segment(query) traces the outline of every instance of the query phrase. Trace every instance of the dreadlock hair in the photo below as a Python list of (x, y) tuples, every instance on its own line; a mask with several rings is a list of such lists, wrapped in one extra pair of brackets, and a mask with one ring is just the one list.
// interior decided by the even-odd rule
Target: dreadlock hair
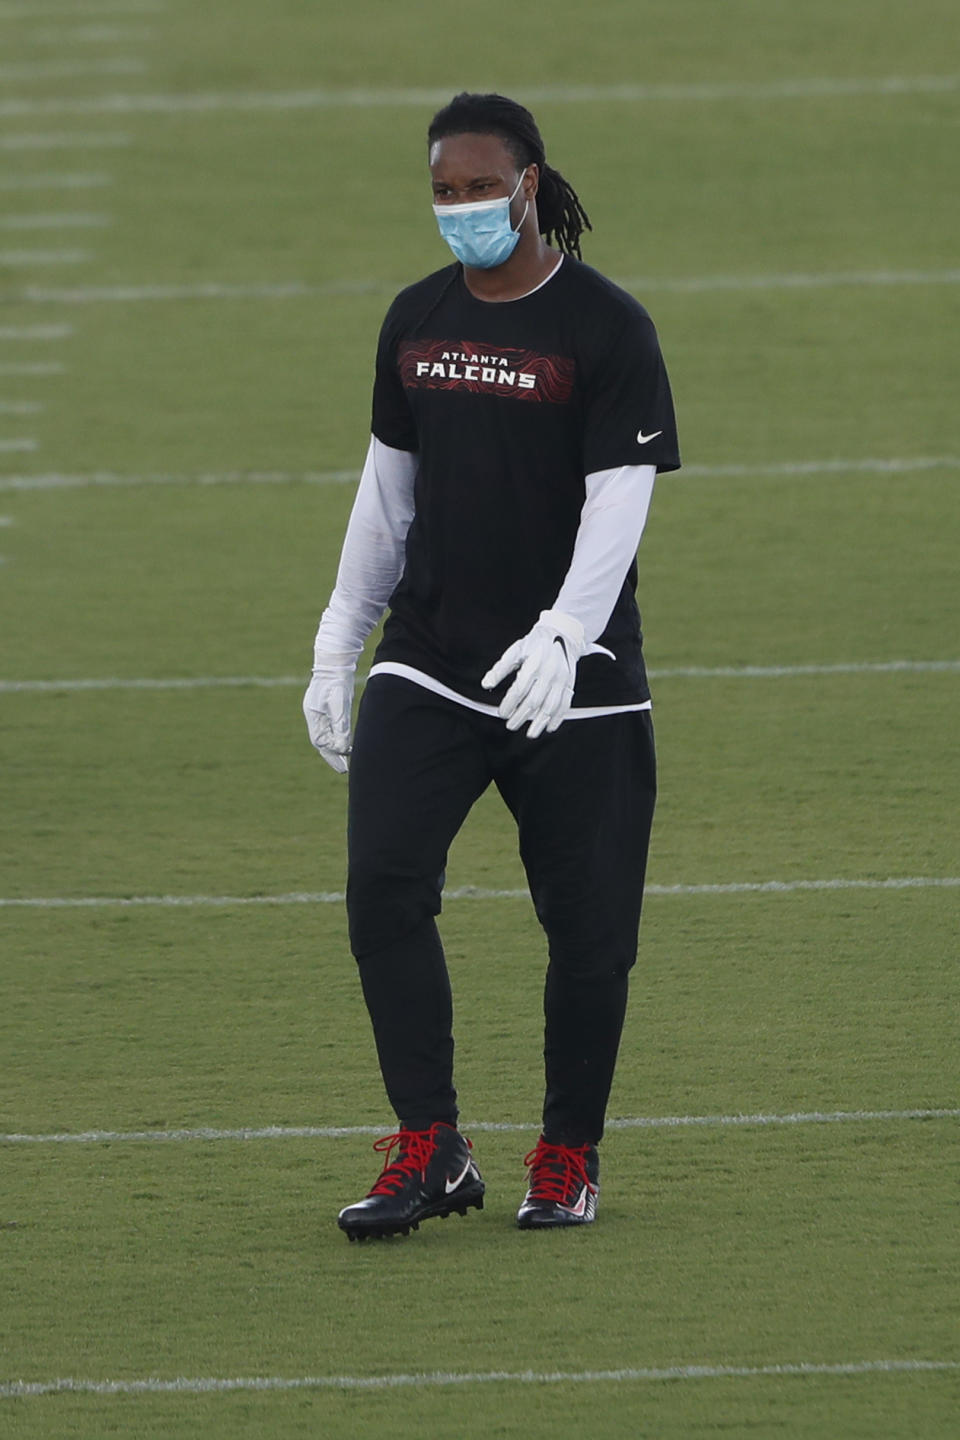
[(581, 259), (580, 238), (585, 229), (592, 229), (591, 223), (574, 189), (561, 174), (546, 163), (544, 143), (532, 113), (519, 103), (498, 94), (461, 92), (434, 116), (428, 130), (428, 146), (445, 137), (463, 134), (491, 134), (501, 139), (521, 170), (534, 163), (540, 168), (537, 208), (541, 233), (565, 252)]

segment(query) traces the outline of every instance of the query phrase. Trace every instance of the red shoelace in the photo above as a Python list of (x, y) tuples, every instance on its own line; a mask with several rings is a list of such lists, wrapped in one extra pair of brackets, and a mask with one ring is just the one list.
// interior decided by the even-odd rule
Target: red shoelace
[[(369, 1195), (393, 1195), (413, 1176), (419, 1173), (422, 1178), (437, 1146), (436, 1131), (439, 1127), (439, 1122), (426, 1131), (401, 1130), (378, 1140), (371, 1147), (377, 1152), (385, 1154), (384, 1167)], [(391, 1162), (391, 1154), (399, 1146), (398, 1157)], [(466, 1140), (467, 1148), (472, 1148), (471, 1142)]]
[(550, 1144), (541, 1137), (535, 1149), (526, 1156), (524, 1162), (530, 1169), (530, 1182), (529, 1189), (531, 1198), (562, 1204), (569, 1204), (576, 1185), (585, 1184), (591, 1193), (597, 1194), (597, 1186), (590, 1181), (586, 1168), (586, 1158), (591, 1146), (571, 1147)]

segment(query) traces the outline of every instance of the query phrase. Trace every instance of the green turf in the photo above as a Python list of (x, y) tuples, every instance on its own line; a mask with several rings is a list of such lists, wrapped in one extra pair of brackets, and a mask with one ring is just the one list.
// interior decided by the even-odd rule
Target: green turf
[[(595, 223), (585, 257), (635, 290), (656, 319), (674, 383), (686, 471), (659, 482), (639, 567), (662, 779), (649, 878), (654, 886), (957, 877), (956, 670), (698, 678), (674, 670), (958, 660), (956, 363), (959, 91), (534, 103), (553, 161), (575, 183)], [(0, 1197), (0, 1385), (15, 1380), (589, 1371), (958, 1359), (955, 1118), (613, 1128), (604, 1144), (601, 1218), (587, 1234), (522, 1236), (511, 1223), (535, 1129), (474, 1133), (488, 1208), (384, 1246), (346, 1246), (332, 1216), (373, 1179), (372, 1137), (4, 1145)], [(84, 191), (0, 190), (3, 216), (80, 211), (110, 216), (95, 231), (0, 230), (0, 250), (84, 248), (85, 264), (0, 268), (0, 327), (71, 324), (64, 342), (0, 341), (0, 363), (60, 361), (61, 375), (0, 377), (0, 402), (42, 401), (40, 414), (0, 413), (0, 441), (35, 436), (35, 452), (0, 452), (0, 681), (306, 675), (315, 621), (329, 591), (368, 428), (372, 346), (391, 293), (447, 258), (427, 208), (423, 103), (170, 113), (8, 114), (3, 133), (125, 131), (132, 143), (114, 150), (0, 150), (0, 178), (103, 170), (113, 183)], [(0, 1134), (389, 1124), (339, 903), (0, 910)], [(614, 1119), (954, 1109), (959, 1102), (955, 886), (650, 896), (611, 1112)], [(128, 23), (151, 39), (82, 44), (83, 53), (149, 58), (143, 77), (7, 82), (0, 103), (93, 97), (496, 86), (523, 99), (546, 86), (729, 84), (953, 75), (953, 5), (649, 0), (435, 11), (424, 4), (170, 3)], [(270, 688), (0, 692), (0, 898), (284, 895), (343, 890), (345, 786), (308, 749), (296, 680)], [(537, 1437), (954, 1437), (960, 1396), (956, 1371), (309, 1390), (256, 1394), (0, 1397), (0, 1433), (30, 1440), (107, 1435)], [(543, 942), (525, 899), (449, 899), (442, 922), (457, 1000), (458, 1081), (465, 1122), (536, 1123)], [(484, 796), (452, 851), (448, 886), (523, 889), (511, 824), (495, 796)], [(124, 25), (122, 16), (3, 18), (3, 65), (79, 54), (35, 38), (56, 24)], [(293, 283), (307, 290), (289, 298), (111, 300), (102, 288)], [(184, 482), (22, 491), (18, 476), (185, 476)], [(777, 466), (927, 458), (938, 468), (781, 473)], [(862, 276), (860, 283), (770, 287), (785, 276)], [(918, 283), (861, 283), (908, 271)]]
[[(12, 1089), (0, 1113), (0, 1133), (288, 1124), (376, 1124), (386, 1116), (356, 976), (344, 959), (345, 935), (339, 905), (308, 907), (72, 912), (49, 912), (4, 922), (5, 933), (16, 937), (20, 965), (2, 985), (3, 1043)], [(950, 899), (934, 891), (907, 895), (848, 892), (813, 896), (653, 896), (648, 900), (643, 950), (610, 1113), (622, 1116), (951, 1106), (956, 1086), (943, 1064), (958, 1037)], [(443, 927), (457, 995), (459, 1085), (466, 1120), (533, 1122), (539, 1109), (540, 1063), (537, 1044), (542, 968), (541, 939), (527, 901), (449, 900)]]
[[(328, 1224), (344, 1185), (359, 1186), (369, 1167), (349, 1142), (284, 1142), (280, 1150), (223, 1142), (189, 1150), (105, 1146), (57, 1154), (59, 1190), (50, 1190), (46, 1153), (19, 1152), (11, 1168), (27, 1193), (2, 1236), (6, 1273), (26, 1294), (18, 1309), (14, 1372), (26, 1378), (61, 1373), (107, 1378), (128, 1374), (252, 1375), (351, 1374), (385, 1374), (440, 1369), (468, 1372), (570, 1365), (599, 1370), (682, 1363), (692, 1354), (730, 1365), (763, 1364), (769, 1356), (826, 1363), (848, 1355), (949, 1353), (955, 1337), (957, 1261), (937, 1197), (945, 1131), (936, 1123), (920, 1130), (820, 1129), (813, 1132), (674, 1135), (612, 1140), (604, 1225), (589, 1235), (528, 1237), (511, 1226), (520, 1151), (516, 1138), (485, 1137), (482, 1153), (493, 1196), (482, 1216), (435, 1225), (411, 1243), (349, 1248)], [(626, 1434), (625, 1424), (656, 1424), (647, 1434), (706, 1434), (730, 1424), (778, 1424), (786, 1433), (815, 1434), (832, 1405), (846, 1406), (852, 1435), (890, 1424), (889, 1404), (907, 1409), (924, 1433), (949, 1433), (957, 1379), (935, 1377), (836, 1382), (747, 1380), (667, 1386), (639, 1382), (593, 1392), (599, 1433)], [(313, 1424), (374, 1431), (387, 1412), (400, 1435), (423, 1434), (426, 1414), (444, 1435), (516, 1434), (548, 1423), (535, 1390), (513, 1387), (442, 1395), (273, 1397), (270, 1401), (206, 1399), (151, 1401), (45, 1399), (20, 1408), (27, 1434), (77, 1409), (121, 1425), (177, 1424), (193, 1435), (202, 1423), (226, 1431), (245, 1410), (293, 1435), (306, 1403)], [(584, 1415), (587, 1398), (572, 1385), (565, 1405)], [(604, 1323), (584, 1324), (592, 1306), (603, 1308)], [(450, 1325), (449, 1294), (457, 1296), (458, 1322)]]

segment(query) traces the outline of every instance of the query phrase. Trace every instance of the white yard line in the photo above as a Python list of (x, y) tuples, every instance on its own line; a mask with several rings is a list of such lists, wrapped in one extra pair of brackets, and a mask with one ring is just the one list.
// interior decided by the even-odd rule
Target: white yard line
[(87, 251), (72, 249), (60, 250), (21, 250), (0, 252), (0, 267), (17, 268), (24, 267), (69, 265), (87, 262), (92, 258), (91, 253)]
[(865, 473), (902, 473), (916, 471), (960, 468), (960, 456), (942, 455), (924, 457), (844, 458), (783, 462), (743, 464), (685, 464), (678, 476), (714, 478), (765, 476), (801, 477), (860, 472)]
[(52, 324), (48, 325), (16, 326), (0, 325), (0, 342), (39, 341), (44, 342), (68, 338), (74, 333), (72, 324)]
[[(393, 294), (403, 286), (393, 281), (343, 279), (319, 283), (296, 281), (256, 282), (244, 284), (211, 281), (185, 285), (156, 283), (66, 287), (27, 287), (14, 298), (20, 303), (90, 304), (302, 299), (356, 295)], [(641, 295), (664, 292), (699, 294), (720, 291), (787, 290), (848, 287), (951, 286), (960, 284), (960, 269), (908, 270), (693, 276), (689, 277), (642, 277), (616, 280), (622, 287)]]
[(110, 175), (100, 172), (75, 172), (73, 173), (42, 173), (23, 175), (0, 174), (0, 191), (61, 190), (80, 190), (105, 187), (113, 183)]
[(64, 680), (20, 680), (0, 681), (0, 694), (78, 692), (113, 690), (152, 691), (187, 691), (212, 688), (288, 688), (305, 684), (305, 673), (299, 676), (258, 677), (254, 676), (152, 677), (121, 678), (117, 677), (68, 679)]
[[(230, 1128), (206, 1127), (128, 1131), (98, 1130), (30, 1134), (22, 1133), (0, 1133), (0, 1144), (22, 1145), (132, 1143), (177, 1143), (310, 1139), (337, 1139), (384, 1134), (384, 1124), (343, 1126), (269, 1126)], [(921, 1109), (861, 1110), (628, 1117), (607, 1119), (606, 1130), (649, 1130), (695, 1128), (764, 1128), (809, 1125), (899, 1123), (960, 1118), (960, 1109)], [(520, 1133), (539, 1130), (541, 1122), (476, 1121), (461, 1121), (461, 1128), (468, 1133)]]
[[(662, 103), (767, 102), (871, 96), (890, 97), (955, 93), (960, 87), (960, 74), (866, 77), (814, 77), (742, 83), (615, 84), (582, 86), (533, 86), (523, 90), (526, 104)], [(61, 97), (33, 100), (8, 100), (0, 103), (0, 117), (46, 114), (171, 114), (206, 114), (224, 111), (279, 111), (313, 109), (345, 110), (376, 107), (433, 109), (449, 100), (450, 88), (320, 88), (267, 92), (105, 95), (85, 98)]]
[(60, 680), (0, 680), (0, 694), (78, 692), (113, 690), (148, 691), (191, 691), (200, 689), (239, 688), (287, 688), (305, 685), (306, 672), (299, 676), (233, 676), (101, 678), (79, 678)]
[(645, 894), (653, 896), (767, 894), (784, 894), (788, 893), (861, 890), (897, 891), (930, 888), (960, 888), (960, 877), (891, 877), (884, 879), (860, 879), (838, 878), (787, 881), (741, 882), (702, 884), (646, 885)]
[(150, 43), (154, 33), (146, 29), (136, 29), (129, 26), (91, 26), (59, 26), (36, 31), (22, 37), (25, 42), (39, 45), (56, 44), (130, 43), (135, 44)]
[(45, 212), (32, 214), (0, 216), (0, 230), (73, 229), (86, 229), (107, 227), (111, 222), (110, 217), (102, 214)]
[[(184, 895), (0, 897), (0, 908), (28, 910), (174, 908), (218, 908), (334, 904), (343, 904), (345, 893), (321, 891), (248, 896), (226, 895)], [(869, 891), (898, 891), (960, 888), (960, 877), (892, 877), (881, 879), (832, 878), (668, 885), (647, 883), (644, 894), (649, 897), (756, 895), (776, 895), (860, 890)], [(472, 886), (464, 886), (444, 891), (445, 901), (506, 900), (529, 900), (526, 888), (500, 889)]]
[(944, 673), (960, 673), (960, 660), (896, 660), (887, 661), (758, 666), (759, 665), (703, 667), (697, 666), (654, 668), (647, 673), (654, 679), (694, 678), (723, 678), (744, 679), (789, 678), (851, 674)]
[(45, 377), (64, 373), (65, 366), (58, 362), (21, 362), (14, 363), (0, 362), (0, 377), (19, 376)]
[(41, 413), (43, 408), (40, 402), (30, 401), (7, 401), (0, 399), (0, 415), (29, 415)]
[(0, 20), (12, 20), (63, 17), (73, 18), (89, 16), (126, 15), (152, 15), (164, 11), (162, 0), (71, 0), (67, 3), (45, 3), (41, 0), (8, 0), (8, 3), (0, 3)]
[(344, 280), (318, 284), (311, 284), (299, 281), (232, 284), (213, 281), (186, 285), (153, 283), (68, 287), (28, 287), (13, 297), (20, 303), (89, 305), (104, 303), (133, 303), (236, 300), (277, 300), (346, 295), (391, 294), (403, 287), (390, 282)]
[[(529, 103), (593, 103), (663, 101), (684, 102), (840, 98), (873, 95), (885, 96), (951, 93), (960, 89), (960, 75), (947, 73), (934, 75), (910, 75), (835, 77), (830, 76), (783, 78), (752, 82), (700, 82), (663, 84), (615, 83), (588, 85), (546, 85), (524, 90), (524, 98)], [(434, 93), (450, 98), (447, 91), (438, 91)], [(359, 100), (355, 103), (392, 103)]]
[(128, 134), (113, 132), (78, 132), (28, 133), (0, 135), (0, 151), (44, 151), (62, 149), (122, 148), (131, 145), (133, 137)]
[(960, 269), (910, 270), (879, 270), (824, 272), (795, 272), (748, 275), (718, 275), (678, 278), (636, 277), (617, 280), (623, 288), (635, 292), (694, 292), (786, 289), (790, 290), (842, 287), (878, 287), (932, 285), (955, 285), (960, 283)]
[(17, 453), (28, 453), (36, 451), (38, 447), (38, 441), (32, 437), (17, 437), (8, 439), (0, 439), (0, 454)]
[(0, 1398), (23, 1399), (67, 1393), (98, 1395), (164, 1395), (331, 1390), (366, 1392), (490, 1385), (525, 1385), (550, 1386), (575, 1384), (618, 1385), (637, 1383), (746, 1379), (833, 1378), (954, 1373), (960, 1369), (960, 1359), (871, 1359), (832, 1363), (788, 1362), (756, 1366), (741, 1366), (700, 1363), (674, 1366), (568, 1371), (434, 1371), (391, 1373), (373, 1376), (339, 1375), (288, 1377), (280, 1376), (176, 1378), (166, 1380), (156, 1377), (120, 1380), (61, 1378), (44, 1381), (13, 1381), (0, 1384)]
[(144, 62), (131, 58), (108, 58), (104, 59), (69, 61), (32, 61), (0, 66), (0, 82), (17, 82), (69, 78), (81, 78), (93, 76), (131, 76), (145, 73), (148, 67)]
[(165, 485), (276, 484), (348, 484), (357, 482), (358, 472), (352, 469), (314, 472), (220, 472), (185, 474), (156, 474), (122, 475), (111, 472), (95, 472), (82, 475), (54, 473), (34, 475), (0, 475), (0, 490), (34, 490)]
[[(243, 485), (354, 484), (360, 475), (355, 468), (323, 471), (238, 471), (183, 473), (142, 473), (92, 472), (76, 474), (57, 472), (34, 474), (0, 474), (0, 491), (152, 486), (157, 485)], [(677, 478), (780, 477), (815, 477), (819, 475), (854, 473), (896, 474), (960, 468), (960, 456), (937, 456), (844, 458), (761, 464), (685, 464)], [(45, 327), (31, 327), (34, 336)], [(4, 333), (0, 326), (0, 340)]]
[[(299, 687), (305, 684), (305, 673), (300, 675), (255, 676), (129, 677), (84, 677), (57, 679), (0, 680), (0, 694), (62, 693), (100, 691), (189, 691), (226, 688), (270, 689)], [(870, 674), (960, 673), (960, 660), (903, 660), (786, 665), (702, 666), (651, 668), (648, 672), (650, 679), (771, 679)], [(365, 683), (366, 676), (360, 676), (360, 684)]]

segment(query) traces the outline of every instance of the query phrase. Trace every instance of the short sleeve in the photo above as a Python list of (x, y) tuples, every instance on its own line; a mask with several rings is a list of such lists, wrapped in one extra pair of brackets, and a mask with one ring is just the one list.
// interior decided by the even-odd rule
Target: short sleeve
[(381, 329), (377, 352), (372, 411), (372, 433), (385, 444), (395, 449), (415, 452), (419, 452), (419, 441), (415, 421), (401, 382), (397, 360), (397, 345), (399, 334), (395, 303), (388, 312)]
[(585, 379), (584, 444), (584, 467), (587, 474), (624, 465), (655, 465), (659, 472), (679, 469), (680, 459), (671, 389), (653, 322), (640, 305), (632, 306), (623, 325), (613, 342), (600, 354), (591, 374)]

